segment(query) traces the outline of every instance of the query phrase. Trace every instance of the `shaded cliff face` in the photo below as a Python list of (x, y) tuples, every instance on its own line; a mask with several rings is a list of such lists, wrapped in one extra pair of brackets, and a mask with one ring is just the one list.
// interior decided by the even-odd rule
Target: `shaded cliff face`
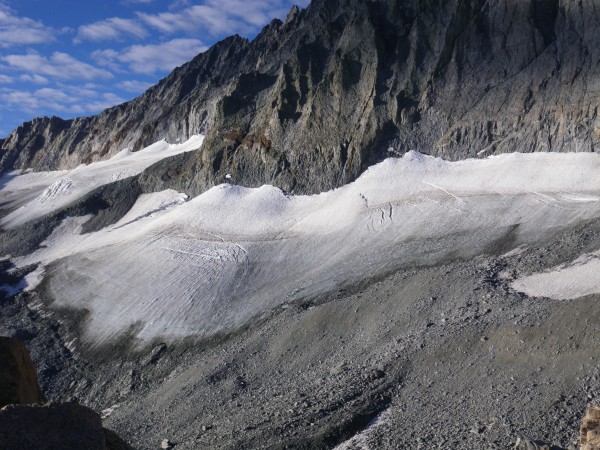
[(38, 169), (64, 168), (110, 156), (127, 146), (136, 150), (159, 139), (182, 140), (197, 132), (208, 134), (202, 151), (167, 160), (146, 171), (140, 181), (149, 190), (171, 187), (194, 195), (225, 181), (225, 174), (231, 174), (233, 183), (253, 186), (270, 183), (292, 192), (318, 192), (350, 182), (372, 163), (414, 149), (452, 160), (515, 151), (593, 151), (600, 143), (600, 119), (597, 115), (600, 79), (600, 17), (596, 15), (593, 1), (541, 0), (454, 0), (450, 1), (342, 0), (316, 0), (305, 11), (292, 10), (285, 23), (274, 21), (251, 43), (237, 36), (227, 39), (178, 69), (139, 98), (92, 117), (63, 121), (56, 118), (35, 120), (18, 128), (2, 143), (2, 170), (31, 167)]

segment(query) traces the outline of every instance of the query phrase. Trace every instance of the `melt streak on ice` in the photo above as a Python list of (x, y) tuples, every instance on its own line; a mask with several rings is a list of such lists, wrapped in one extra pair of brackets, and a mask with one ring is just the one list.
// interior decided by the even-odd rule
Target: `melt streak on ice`
[[(432, 264), (452, 258), (469, 258), (506, 244), (511, 248), (541, 239), (548, 233), (600, 215), (600, 156), (595, 154), (511, 154), (453, 163), (409, 151), (403, 158), (391, 158), (367, 170), (357, 181), (336, 190), (312, 196), (289, 196), (271, 185), (254, 189), (222, 184), (189, 201), (185, 195), (171, 190), (142, 196), (124, 218), (117, 223), (98, 232), (80, 235), (81, 226), (89, 217), (66, 218), (39, 249), (30, 255), (12, 259), (18, 267), (38, 263), (44, 268), (45, 292), (54, 300), (49, 308), (64, 307), (88, 310), (83, 338), (91, 344), (110, 342), (127, 330), (143, 343), (158, 338), (171, 342), (190, 336), (205, 337), (234, 330), (292, 301), (315, 297), (351, 284), (404, 267)], [(58, 197), (64, 193), (56, 183), (64, 174), (26, 174), (13, 179), (0, 194), (16, 199), (23, 176), (44, 195), (52, 185)], [(48, 211), (39, 196), (29, 201), (26, 211), (6, 219), (3, 226), (14, 226)], [(103, 169), (102, 180), (110, 179), (108, 165), (118, 174), (122, 167), (117, 161), (95, 166)], [(85, 168), (93, 179), (94, 166)], [(179, 150), (195, 146), (183, 143)]]

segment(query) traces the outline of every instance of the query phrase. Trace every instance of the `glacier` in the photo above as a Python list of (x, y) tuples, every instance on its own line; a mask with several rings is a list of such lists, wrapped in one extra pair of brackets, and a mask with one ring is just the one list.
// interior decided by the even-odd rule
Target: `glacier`
[[(18, 268), (37, 263), (38, 269), (22, 287), (41, 290), (50, 310), (65, 308), (86, 311), (82, 339), (90, 346), (108, 344), (128, 333), (141, 346), (158, 339), (170, 342), (192, 337), (201, 339), (235, 331), (293, 302), (314, 302), (328, 293), (408, 267), (426, 266), (453, 259), (471, 258), (484, 253), (505, 252), (518, 247), (538, 243), (556, 232), (600, 215), (600, 156), (593, 153), (551, 154), (509, 154), (452, 162), (411, 151), (402, 157), (388, 159), (372, 167), (352, 184), (314, 196), (292, 196), (271, 185), (253, 189), (223, 183), (190, 200), (185, 193), (168, 190), (140, 196), (132, 209), (116, 223), (96, 232), (81, 234), (81, 227), (90, 217), (67, 217), (34, 253), (10, 259)], [(195, 137), (181, 145), (158, 143), (138, 155), (126, 152), (104, 162), (81, 167), (71, 172), (14, 174), (0, 193), (16, 209), (1, 221), (4, 228), (16, 227), (86, 193), (90, 188), (143, 170), (150, 161), (198, 147), (203, 137)]]

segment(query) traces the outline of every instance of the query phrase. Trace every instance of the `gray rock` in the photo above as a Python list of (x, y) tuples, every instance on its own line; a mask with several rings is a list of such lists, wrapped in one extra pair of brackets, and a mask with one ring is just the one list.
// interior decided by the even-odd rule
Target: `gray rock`
[(338, 375), (344, 372), (348, 369), (348, 367), (346, 363), (341, 363), (330, 369), (330, 375)]
[(541, 442), (532, 440), (532, 439), (525, 437), (518, 437), (515, 445), (513, 450), (551, 450), (551, 446)]
[(37, 371), (23, 342), (13, 338), (5, 337), (0, 337), (0, 408), (10, 404), (32, 404), (45, 401), (44, 397), (38, 384)]
[(174, 444), (167, 439), (163, 439), (161, 443), (161, 449), (169, 449), (174, 448)]
[(105, 446), (106, 450), (133, 450), (135, 449), (122, 439), (119, 435), (112, 431), (104, 427), (103, 431), (105, 440)]
[(451, 159), (518, 151), (594, 151), (600, 143), (597, 90), (592, 88), (600, 70), (600, 25), (593, 1), (479, 0), (436, 2), (381, 0), (314, 0), (306, 10), (292, 9), (285, 23), (274, 19), (251, 43), (237, 35), (226, 39), (178, 69), (137, 99), (107, 110), (97, 116), (66, 121), (56, 118), (41, 118), (24, 124), (0, 142), (0, 171), (16, 168), (57, 169), (109, 157), (127, 146), (135, 150), (163, 138), (173, 142), (196, 133), (207, 133), (203, 150), (161, 162), (148, 171), (143, 180), (148, 189), (174, 188), (195, 195), (221, 182), (228, 173), (239, 184), (251, 186), (270, 183), (295, 193), (316, 192), (346, 184), (375, 162), (414, 149)]
[(67, 450), (78, 450), (82, 449), (95, 450), (105, 450), (105, 439), (100, 416), (89, 408), (73, 403), (51, 403), (43, 405), (9, 405), (0, 410), (0, 448), (9, 449), (32, 450), (60, 449)]

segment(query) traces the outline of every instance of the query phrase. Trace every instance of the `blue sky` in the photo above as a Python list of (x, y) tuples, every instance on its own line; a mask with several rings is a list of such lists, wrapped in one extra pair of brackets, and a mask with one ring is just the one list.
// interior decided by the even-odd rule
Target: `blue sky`
[(171, 71), (222, 38), (236, 33), (252, 38), (267, 22), (276, 17), (283, 18), (294, 3), (304, 8), (310, 0), (91, 0), (83, 1), (63, 0), (0, 0), (0, 138), (5, 137), (20, 124), (35, 117), (56, 115), (65, 118), (94, 114), (106, 108), (134, 98)]

